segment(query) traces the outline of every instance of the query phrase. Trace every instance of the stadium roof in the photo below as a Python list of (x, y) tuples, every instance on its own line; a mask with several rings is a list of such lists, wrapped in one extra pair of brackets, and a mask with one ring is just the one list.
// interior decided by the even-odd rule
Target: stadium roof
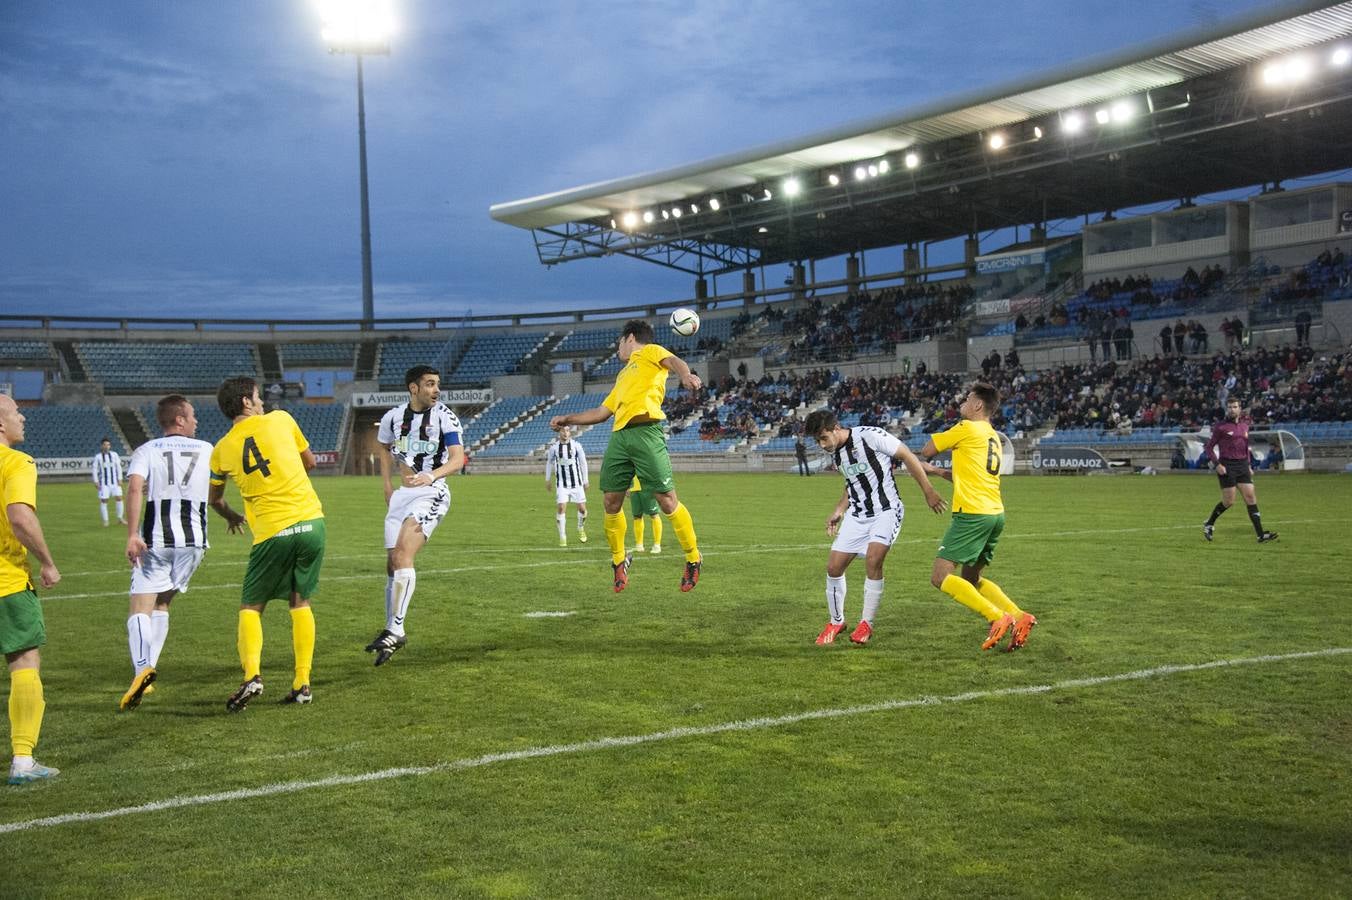
[[(621, 254), (700, 274), (968, 235), (986, 229), (1065, 218), (1331, 171), (1352, 163), (1352, 46), (1336, 43), (1352, 36), (1352, 2), (1298, 2), (1002, 85), (824, 131), (655, 173), (627, 177), (492, 206), (494, 219), (533, 231), (544, 264)], [(785, 196), (788, 179), (797, 181), (797, 196)]]

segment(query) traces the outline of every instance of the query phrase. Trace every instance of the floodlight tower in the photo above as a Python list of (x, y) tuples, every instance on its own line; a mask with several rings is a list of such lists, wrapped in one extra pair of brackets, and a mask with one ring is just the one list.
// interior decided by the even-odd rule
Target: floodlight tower
[(388, 55), (390, 51), (389, 40), (394, 31), (394, 22), (389, 3), (382, 0), (319, 0), (318, 5), (323, 21), (322, 36), (331, 53), (353, 54), (356, 58), (360, 185), (360, 203), (362, 255), (362, 319), (368, 323), (374, 320), (374, 312), (367, 167), (364, 100), (363, 55)]

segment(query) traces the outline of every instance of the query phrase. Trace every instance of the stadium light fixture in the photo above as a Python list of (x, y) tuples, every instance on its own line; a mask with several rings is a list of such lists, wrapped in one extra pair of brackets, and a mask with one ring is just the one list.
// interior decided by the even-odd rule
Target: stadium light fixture
[(1098, 124), (1105, 125), (1111, 121), (1111, 116), (1110, 111), (1106, 108), (1102, 108), (1095, 111), (1095, 119)]
[(362, 316), (365, 321), (374, 320), (374, 311), (364, 97), (363, 55), (389, 55), (390, 40), (396, 29), (394, 16), (388, 0), (319, 0), (316, 7), (322, 20), (321, 35), (331, 53), (352, 54), (356, 57), (358, 114), (362, 285)]
[(762, 197), (763, 200), (768, 201), (773, 199), (773, 193), (768, 187), (764, 189)]
[(867, 173), (869, 177), (876, 177), (879, 173), (878, 166), (875, 164), (871, 164), (867, 166)]
[(633, 211), (627, 211), (622, 215), (621, 220), (626, 230), (632, 230), (637, 224), (639, 220), (638, 214)]
[(1112, 121), (1119, 124), (1124, 124), (1129, 121), (1134, 117), (1136, 110), (1134, 106), (1130, 101), (1124, 100), (1120, 100), (1113, 103), (1109, 110)]
[(862, 166), (857, 166), (854, 170), (854, 176), (857, 181), (863, 181), (869, 176), (866, 168)]
[(827, 178), (828, 184), (833, 187), (840, 185), (840, 178), (838, 174), (834, 173), (830, 173)]
[(665, 221), (670, 219), (670, 214), (668, 210), (662, 209), (660, 212), (662, 219)]
[(697, 214), (700, 212), (700, 208), (698, 204), (692, 203), (690, 207), (690, 212), (693, 214)]
[(905, 154), (904, 161), (906, 168), (911, 169), (917, 168), (920, 162), (920, 157), (918, 153), (914, 151), (910, 151)]
[(1063, 115), (1061, 120), (1063, 132), (1071, 135), (1077, 134), (1083, 129), (1084, 123), (1083, 117), (1079, 112), (1073, 111)]
[(784, 193), (786, 197), (791, 198), (797, 197), (801, 192), (801, 182), (795, 177), (790, 177), (783, 182), (782, 187)]
[(643, 212), (642, 216), (643, 220), (647, 224), (651, 224), (655, 220), (655, 216), (652, 210), (648, 210)]
[(1313, 65), (1308, 57), (1301, 55), (1296, 55), (1270, 63), (1262, 70), (1262, 80), (1265, 86), (1272, 87), (1282, 87), (1295, 85), (1306, 80), (1312, 75)]
[(1000, 150), (1006, 145), (1006, 137), (1001, 133), (996, 132), (989, 137), (988, 142), (989, 147), (993, 150)]
[(711, 209), (716, 212), (720, 210), (721, 204), (717, 197), (711, 197), (708, 202)]
[(682, 209), (678, 206), (671, 209), (671, 216), (676, 219), (681, 218), (682, 214)]
[(1334, 49), (1330, 56), (1330, 63), (1336, 67), (1343, 67), (1352, 62), (1352, 50), (1345, 46)]
[(612, 230), (616, 230), (618, 226), (615, 218), (610, 218), (610, 227)]
[(1033, 130), (1033, 134), (1034, 140), (1040, 140), (1043, 136), (1043, 129), (1039, 126), (1034, 126)]
[(761, 226), (756, 230), (760, 234), (764, 234), (768, 233), (769, 228), (765, 226)]
[(890, 170), (890, 162), (886, 159), (880, 159), (877, 165), (878, 172), (881, 174), (887, 174)]

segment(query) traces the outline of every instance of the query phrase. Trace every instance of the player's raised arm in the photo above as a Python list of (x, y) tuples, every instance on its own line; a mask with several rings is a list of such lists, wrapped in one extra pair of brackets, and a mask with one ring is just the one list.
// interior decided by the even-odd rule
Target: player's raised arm
[(700, 378), (690, 370), (689, 366), (679, 357), (673, 354), (662, 359), (660, 365), (677, 375), (680, 383), (692, 392), (698, 390), (703, 386)]
[(893, 458), (903, 463), (911, 476), (920, 485), (927, 504), (935, 513), (942, 513), (946, 507), (945, 501), (934, 489), (927, 476), (925, 466), (907, 446), (903, 443), (898, 446)]
[(566, 426), (579, 425), (592, 425), (601, 423), (611, 418), (614, 414), (612, 410), (605, 406), (599, 406), (582, 412), (552, 417), (549, 424), (550, 428), (556, 431)]

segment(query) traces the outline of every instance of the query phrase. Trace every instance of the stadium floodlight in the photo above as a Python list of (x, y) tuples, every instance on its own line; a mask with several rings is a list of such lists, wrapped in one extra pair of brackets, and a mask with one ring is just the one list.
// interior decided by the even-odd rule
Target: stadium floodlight
[(365, 126), (363, 55), (389, 55), (390, 40), (395, 30), (395, 23), (390, 4), (385, 0), (322, 0), (316, 4), (322, 20), (321, 35), (331, 53), (350, 53), (356, 56), (358, 113), (363, 319), (368, 322), (374, 319), (373, 285)]
[(877, 167), (879, 173), (885, 174), (890, 171), (890, 164), (887, 159), (883, 159), (878, 162)]
[(904, 161), (906, 168), (911, 169), (917, 168), (920, 162), (920, 157), (918, 153), (914, 151), (910, 151), (905, 154)]
[(863, 181), (868, 177), (868, 173), (865, 167), (861, 166), (857, 166), (854, 170), (854, 176), (857, 181)]
[(682, 215), (682, 209), (678, 206), (671, 209), (671, 216), (676, 219), (679, 219)]
[(829, 173), (827, 179), (829, 185), (833, 187), (840, 185), (840, 179), (837, 173)]
[(1306, 80), (1312, 75), (1313, 65), (1308, 57), (1301, 55), (1297, 55), (1273, 62), (1264, 67), (1262, 74), (1263, 83), (1269, 87), (1281, 87), (1294, 85)]
[(1124, 100), (1120, 100), (1113, 103), (1109, 110), (1112, 121), (1123, 125), (1134, 117), (1136, 110), (1134, 106), (1130, 101)]
[(1035, 140), (1040, 140), (1043, 136), (1043, 129), (1039, 126), (1034, 126), (1033, 131), (1033, 135)]
[(1330, 56), (1330, 63), (1336, 67), (1343, 67), (1352, 61), (1352, 50), (1344, 46), (1335, 49)]
[(768, 201), (773, 199), (773, 193), (769, 188), (765, 188), (763, 192), (762, 200)]
[(711, 209), (716, 212), (720, 210), (721, 204), (717, 197), (711, 197), (708, 202)]
[(764, 234), (768, 233), (769, 228), (765, 226), (761, 226), (756, 230), (760, 234)]
[(626, 230), (631, 230), (638, 224), (638, 214), (633, 211), (627, 211), (622, 215), (621, 220)]
[(645, 210), (642, 215), (643, 221), (647, 224), (651, 224), (655, 219), (654, 213), (650, 210)]
[(1005, 146), (1006, 140), (1005, 136), (1001, 133), (996, 133), (991, 135), (988, 140), (989, 147), (993, 150), (1000, 150)]
[(1102, 108), (1095, 111), (1095, 119), (1098, 124), (1105, 125), (1111, 121), (1111, 116), (1110, 111), (1106, 108)]
[(698, 204), (692, 203), (690, 207), (690, 212), (693, 214), (698, 214), (700, 211)]
[(1083, 116), (1078, 112), (1073, 111), (1063, 115), (1062, 120), (1062, 129), (1064, 133), (1073, 135), (1078, 133), (1082, 130), (1084, 123)]
[(875, 177), (880, 173), (876, 164), (871, 164), (867, 166), (867, 174), (871, 177)]
[(615, 218), (612, 218), (609, 220), (610, 224), (610, 228), (613, 230), (617, 229), (617, 222)]
[(669, 220), (670, 214), (666, 209), (662, 209), (660, 212), (663, 220)]
[(790, 198), (797, 197), (801, 192), (801, 182), (795, 177), (790, 177), (783, 182), (782, 187), (785, 195)]

